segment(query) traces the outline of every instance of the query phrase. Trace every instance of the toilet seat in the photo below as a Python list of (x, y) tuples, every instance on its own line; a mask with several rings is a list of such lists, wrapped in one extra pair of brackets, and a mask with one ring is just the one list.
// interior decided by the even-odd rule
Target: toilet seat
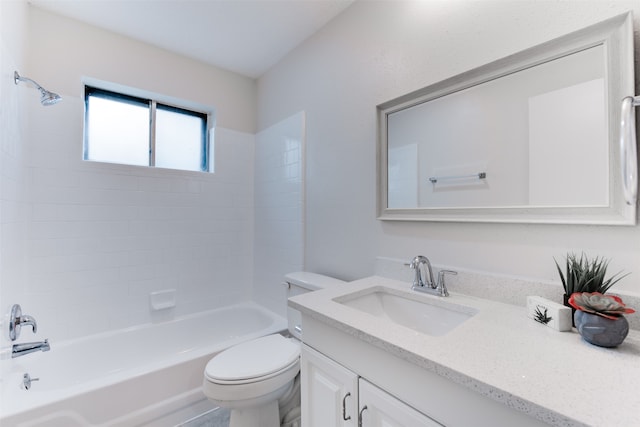
[(298, 365), (300, 354), (300, 344), (296, 341), (284, 337), (278, 334), (263, 337), (240, 344), (223, 351), (211, 359), (206, 366), (205, 371), (206, 380), (219, 384), (225, 384), (229, 385), (251, 383), (265, 380), (281, 374)]
[(299, 371), (299, 360), (295, 360), (290, 364), (284, 367), (278, 371), (272, 373), (264, 376), (244, 379), (236, 380), (224, 380), (217, 378), (213, 378), (205, 373), (206, 380), (212, 383), (223, 385), (241, 385), (246, 384), (248, 385), (268, 380), (282, 375), (292, 370)]
[(227, 407), (249, 407), (276, 399), (291, 387), (294, 379), (300, 370), (300, 343), (292, 339), (285, 338), (278, 334), (274, 334), (243, 343), (225, 350), (212, 358), (206, 366), (203, 384), (203, 392), (210, 400)]

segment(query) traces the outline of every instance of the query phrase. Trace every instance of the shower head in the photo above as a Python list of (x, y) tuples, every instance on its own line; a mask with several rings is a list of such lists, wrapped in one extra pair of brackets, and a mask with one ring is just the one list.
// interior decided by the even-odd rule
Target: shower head
[(47, 106), (53, 105), (57, 103), (62, 100), (61, 96), (55, 93), (49, 91), (45, 89), (32, 79), (20, 76), (17, 71), (14, 71), (14, 83), (17, 85), (19, 81), (28, 82), (32, 84), (40, 91), (41, 97), (40, 102), (41, 100), (42, 105)]
[(47, 106), (53, 105), (57, 103), (62, 100), (61, 96), (55, 93), (40, 88), (41, 93), (41, 97), (40, 102), (41, 100), (42, 105)]

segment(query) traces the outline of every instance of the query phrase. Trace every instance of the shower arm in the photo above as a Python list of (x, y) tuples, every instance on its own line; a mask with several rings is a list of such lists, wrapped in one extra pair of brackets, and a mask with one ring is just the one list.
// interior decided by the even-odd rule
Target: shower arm
[(20, 74), (16, 71), (14, 71), (14, 83), (17, 85), (19, 81), (28, 82), (32, 83), (41, 93), (43, 93), (47, 92), (44, 88), (35, 81), (29, 78), (18, 75)]

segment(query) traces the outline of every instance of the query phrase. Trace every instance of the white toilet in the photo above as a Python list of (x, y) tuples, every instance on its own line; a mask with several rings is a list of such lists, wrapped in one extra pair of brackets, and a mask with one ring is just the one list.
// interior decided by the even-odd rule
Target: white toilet
[[(230, 348), (218, 354), (209, 361), (205, 369), (203, 385), (203, 390), (208, 399), (220, 406), (231, 409), (230, 427), (279, 427), (285, 412), (280, 413), (282, 407), (288, 411), (299, 406), (299, 381), (295, 381), (299, 371), (300, 343), (301, 326), (300, 313), (288, 307), (288, 329), (294, 338), (287, 338), (279, 334), (274, 334), (248, 341)], [(338, 285), (345, 282), (326, 276), (304, 272), (297, 272), (285, 275), (286, 298), (312, 291)]]

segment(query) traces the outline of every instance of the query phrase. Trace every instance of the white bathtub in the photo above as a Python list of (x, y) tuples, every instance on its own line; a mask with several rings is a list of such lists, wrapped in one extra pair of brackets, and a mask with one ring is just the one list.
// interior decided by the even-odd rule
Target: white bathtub
[[(253, 303), (244, 303), (173, 320), (168, 322), (131, 328), (64, 342), (51, 342), (51, 351), (34, 353), (14, 359), (3, 360), (0, 399), (0, 426), (4, 427), (151, 426), (168, 425), (169, 421), (160, 421), (205, 401), (201, 389), (204, 367), (211, 357), (222, 350), (240, 342), (286, 329), (286, 320)], [(22, 378), (24, 373), (41, 380), (32, 383), (30, 391), (22, 388)]]

